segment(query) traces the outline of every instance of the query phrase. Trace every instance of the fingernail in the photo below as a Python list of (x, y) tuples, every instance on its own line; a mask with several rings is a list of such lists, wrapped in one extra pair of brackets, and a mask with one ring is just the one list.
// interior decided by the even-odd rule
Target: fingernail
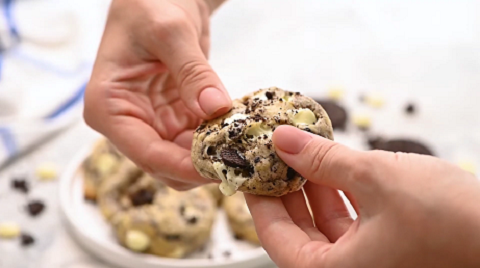
[(279, 126), (274, 132), (273, 139), (274, 145), (280, 150), (290, 154), (297, 154), (301, 152), (308, 142), (312, 139), (311, 135), (295, 127), (289, 126)]
[(231, 105), (231, 101), (221, 90), (211, 87), (210, 87), (203, 90), (200, 94), (199, 98), (199, 102), (200, 106), (205, 113), (209, 116), (218, 115), (222, 114), (226, 112), (230, 109)]

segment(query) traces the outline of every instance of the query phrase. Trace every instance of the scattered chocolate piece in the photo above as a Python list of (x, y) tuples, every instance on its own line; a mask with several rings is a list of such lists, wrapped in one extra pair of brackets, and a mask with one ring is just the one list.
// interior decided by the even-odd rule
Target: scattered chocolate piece
[(335, 102), (330, 100), (326, 100), (316, 99), (315, 101), (319, 103), (324, 109), (327, 113), (331, 121), (333, 129), (336, 130), (344, 131), (346, 128), (346, 123), (348, 119), (348, 115), (346, 109)]
[(223, 254), (224, 257), (229, 258), (231, 256), (231, 252), (227, 250), (228, 251), (224, 251)]
[(408, 114), (414, 114), (416, 112), (416, 108), (414, 104), (413, 103), (409, 103), (405, 108), (405, 112)]
[(28, 213), (33, 217), (37, 216), (43, 212), (45, 208), (45, 206), (43, 202), (39, 200), (33, 200), (28, 203), (26, 208), (27, 208)]
[(25, 233), (22, 233), (20, 237), (20, 242), (22, 246), (26, 247), (31, 245), (35, 243), (35, 239), (30, 235)]
[(133, 206), (140, 206), (153, 203), (154, 195), (155, 195), (154, 191), (149, 190), (145, 189), (141, 189), (141, 190), (136, 192), (130, 196), (131, 201)]
[(249, 163), (241, 156), (239, 154), (237, 150), (233, 149), (227, 149), (229, 148), (225, 149), (221, 152), (221, 157), (226, 166), (237, 168), (243, 168), (248, 167)]
[(28, 183), (25, 179), (15, 178), (11, 183), (11, 187), (14, 189), (26, 194), (29, 192), (30, 188)]
[(425, 145), (418, 141), (407, 139), (399, 139), (383, 140), (380, 138), (375, 140), (369, 141), (371, 149), (382, 150), (386, 151), (395, 152), (412, 153), (426, 155), (430, 155), (434, 156), (433, 152)]
[(288, 180), (292, 180), (294, 179), (297, 172), (292, 168), (290, 167), (288, 167), (287, 172), (287, 178)]

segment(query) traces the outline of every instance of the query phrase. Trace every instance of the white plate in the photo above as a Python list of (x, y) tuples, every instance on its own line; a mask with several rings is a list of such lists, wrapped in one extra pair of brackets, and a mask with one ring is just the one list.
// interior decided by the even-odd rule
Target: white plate
[[(85, 201), (83, 197), (83, 181), (78, 169), (81, 163), (90, 152), (92, 148), (86, 148), (83, 152), (79, 153), (65, 170), (60, 182), (60, 205), (70, 231), (80, 244), (88, 251), (105, 261), (116, 266), (128, 268), (135, 267), (150, 268), (193, 267), (212, 267), (221, 268), (225, 267), (238, 268), (275, 267), (264, 250), (260, 247), (254, 246), (246, 242), (235, 240), (229, 230), (225, 214), (220, 210), (213, 229), (211, 239), (203, 250), (192, 254), (186, 259), (175, 259), (163, 258), (151, 255), (131, 252), (118, 244), (112, 230), (95, 206)], [(224, 256), (226, 251), (231, 252), (230, 256)], [(212, 255), (211, 260), (206, 256)]]

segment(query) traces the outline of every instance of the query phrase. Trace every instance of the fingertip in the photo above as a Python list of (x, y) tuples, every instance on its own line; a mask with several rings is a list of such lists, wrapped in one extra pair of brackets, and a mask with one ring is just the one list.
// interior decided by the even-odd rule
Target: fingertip
[(224, 114), (230, 110), (232, 106), (232, 102), (230, 98), (227, 93), (223, 90), (212, 87), (209, 87), (202, 90), (199, 95), (198, 100), (200, 106), (202, 110), (205, 114), (207, 118), (213, 118)]

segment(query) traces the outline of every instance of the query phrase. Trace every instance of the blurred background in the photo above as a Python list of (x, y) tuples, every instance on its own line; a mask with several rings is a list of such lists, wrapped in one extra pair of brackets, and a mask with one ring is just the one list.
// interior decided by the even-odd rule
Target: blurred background
[[(316, 98), (328, 98), (341, 91), (338, 102), (347, 109), (350, 118), (361, 116), (368, 119), (368, 132), (358, 130), (354, 122), (350, 122), (347, 131), (335, 133), (338, 141), (359, 149), (365, 149), (365, 141), (370, 134), (388, 137), (407, 137), (424, 142), (441, 158), (475, 169), (480, 166), (480, 121), (478, 104), (480, 97), (480, 1), (470, 0), (393, 0), (341, 1), (317, 0), (229, 0), (212, 18), (211, 63), (234, 98), (260, 88), (274, 86), (303, 93)], [(103, 0), (0, 0), (0, 222), (9, 221), (17, 223), (35, 238), (34, 246), (22, 247), (18, 241), (0, 239), (0, 268), (109, 267), (82, 250), (67, 234), (58, 209), (58, 180), (43, 182), (38, 179), (38, 171), (53, 172), (58, 178), (79, 151), (98, 137), (83, 124), (81, 117), (83, 90), (89, 76), (106, 17), (109, 1)], [(23, 207), (31, 200), (42, 200), (47, 208), (39, 217), (30, 217)], [(12, 190), (11, 183), (17, 177), (32, 182), (28, 196)], [(359, 100), (361, 96), (374, 96), (382, 105), (370, 106)], [(406, 116), (405, 106), (414, 103), (416, 113)]]

